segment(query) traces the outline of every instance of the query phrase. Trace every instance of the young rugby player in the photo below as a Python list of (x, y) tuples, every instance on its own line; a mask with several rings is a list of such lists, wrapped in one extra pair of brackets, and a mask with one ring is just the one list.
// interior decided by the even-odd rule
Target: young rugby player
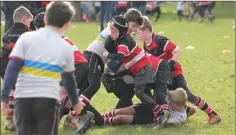
[[(129, 107), (117, 109), (114, 110), (105, 114), (104, 116), (104, 120), (105, 124), (117, 125), (126, 124), (145, 125), (154, 123), (153, 122), (153, 115), (152, 108), (146, 104), (144, 103), (140, 103), (142, 104), (137, 104)], [(163, 127), (167, 127), (171, 125), (178, 125), (182, 124), (187, 120), (187, 116), (185, 108), (187, 97), (186, 93), (183, 89), (179, 88), (174, 91), (170, 91), (168, 95), (168, 99), (169, 101), (168, 105), (170, 106), (170, 119), (169, 119), (162, 125), (159, 123), (153, 127), (156, 129), (158, 129)]]
[[(185, 89), (188, 96), (188, 101), (192, 103), (202, 110), (203, 111), (209, 116), (208, 123), (211, 124), (219, 123), (221, 120), (220, 116), (201, 98), (198, 96), (196, 96), (192, 93), (190, 91), (187, 86), (180, 63), (178, 62), (178, 58), (180, 54), (180, 50), (178, 46), (177, 46), (171, 41), (165, 37), (158, 35), (153, 32), (152, 31), (152, 25), (150, 21), (147, 17), (143, 17), (144, 21), (142, 26), (138, 28), (137, 33), (137, 37), (144, 42), (144, 49), (145, 51), (158, 57), (165, 60), (168, 60), (172, 71), (173, 79), (173, 83), (167, 87), (171, 90), (181, 87), (181, 88)], [(190, 114), (196, 111), (192, 110), (188, 110), (189, 114), (187, 115), (192, 115)]]
[[(16, 42), (20, 36), (21, 35), (26, 32), (31, 30), (28, 28), (30, 27), (30, 23), (33, 19), (33, 15), (31, 14), (29, 10), (22, 6), (21, 6), (14, 11), (13, 15), (13, 19), (14, 23), (12, 27), (8, 29), (3, 37), (3, 46), (1, 52), (0, 61), (1, 65), (0, 68), (1, 68), (0, 73), (1, 78), (4, 79), (5, 71), (9, 61), (9, 58), (8, 58)], [(12, 90), (9, 97), (10, 110), (6, 117), (5, 130), (11, 130), (11, 131), (15, 130), (15, 124), (13, 120), (14, 112), (15, 100), (13, 95), (14, 95), (15, 84), (14, 86), (13, 84)]]
[(129, 28), (128, 27), (128, 21), (122, 17), (120, 16), (116, 16), (110, 21), (109, 26), (112, 35), (108, 36), (105, 46), (111, 46), (116, 48), (116, 53), (110, 53), (106, 51), (103, 52), (103, 56), (107, 59), (111, 59), (118, 60), (122, 61), (122, 63), (126, 70), (116, 73), (117, 76), (122, 76), (127, 72), (131, 72), (134, 78), (134, 84), (136, 95), (141, 101), (145, 103), (149, 106), (152, 107), (155, 118), (161, 113), (163, 112), (167, 119), (168, 117), (168, 111), (163, 111), (162, 107), (158, 105), (152, 97), (151, 92), (151, 85), (154, 81), (154, 73), (152, 67), (152, 65), (148, 57), (145, 53), (144, 50), (139, 47), (129, 33), (127, 33)]
[[(99, 35), (89, 46), (84, 52), (84, 54), (88, 62), (89, 68), (89, 77), (88, 75), (89, 86), (80, 96), (80, 100), (84, 103), (86, 104), (89, 103), (90, 99), (94, 96), (99, 89), (101, 84), (101, 77), (103, 73), (104, 69), (104, 64), (108, 62), (106, 60), (103, 56), (103, 52), (106, 50), (104, 46), (105, 42), (107, 39), (108, 35), (110, 35), (110, 28), (108, 27), (104, 29)], [(128, 20), (131, 32), (136, 32), (136, 26), (137, 26), (136, 22), (141, 19), (142, 14), (136, 9), (131, 8), (125, 13), (124, 18), (126, 18)]]
[(5, 73), (4, 82), (1, 97), (1, 111), (5, 114), (9, 111), (8, 98), (11, 89), (17, 79), (15, 92), (16, 104), (15, 108), (17, 125), (17, 135), (30, 135), (34, 134), (51, 135), (57, 135), (58, 133), (59, 106), (58, 102), (59, 98), (59, 82), (61, 79), (61, 74), (65, 79), (65, 86), (68, 94), (72, 102), (73, 107), (76, 112), (81, 112), (83, 105), (78, 103), (78, 100), (76, 94), (76, 84), (73, 76), (74, 64), (73, 52), (66, 41), (61, 38), (68, 30), (71, 18), (75, 13), (74, 9), (68, 2), (52, 2), (47, 6), (46, 13), (46, 27), (39, 30), (22, 34), (18, 40), (10, 55), (10, 60)]
[[(74, 52), (74, 56), (75, 74), (77, 86), (78, 91), (79, 89), (78, 97), (88, 86), (88, 67), (86, 58), (84, 56), (77, 47), (68, 37), (64, 37), (65, 41), (67, 41), (73, 50)], [(76, 118), (69, 115), (67, 114), (71, 111), (69, 110), (73, 110), (71, 103), (64, 87), (63, 81), (60, 82), (61, 86), (61, 91), (60, 95), (61, 99), (60, 104), (60, 119), (65, 115), (67, 115), (65, 120), (64, 123), (63, 127), (66, 128), (72, 127), (77, 128), (77, 122)], [(95, 116), (94, 115), (95, 124), (98, 125), (103, 125), (103, 119), (98, 111), (89, 104), (83, 109), (86, 110), (91, 111)], [(37, 29), (43, 28), (45, 26), (45, 22), (44, 19), (45, 13), (43, 12), (35, 16), (34, 21), (33, 19), (34, 24)], [(79, 117), (79, 124), (82, 125), (84, 124), (89, 125), (91, 121), (84, 120), (88, 117), (89, 117), (89, 113), (87, 116)]]

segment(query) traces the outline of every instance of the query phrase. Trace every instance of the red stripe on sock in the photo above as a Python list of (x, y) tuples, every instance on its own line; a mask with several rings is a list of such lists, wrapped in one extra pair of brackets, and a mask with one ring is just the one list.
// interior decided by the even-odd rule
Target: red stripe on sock
[(109, 117), (113, 117), (113, 112), (111, 112), (113, 111), (109, 112)]
[(167, 104), (163, 104), (162, 106), (161, 104), (161, 108), (167, 110), (169, 109), (169, 106)]
[(61, 100), (62, 105), (63, 104), (67, 96), (68, 95), (63, 95), (62, 99)]
[(202, 108), (204, 106), (205, 102), (203, 99), (202, 99), (198, 106), (200, 108)]
[(66, 103), (65, 107), (69, 109), (71, 108), (71, 101), (70, 100)]
[(154, 115), (157, 115), (161, 110), (161, 108), (160, 108), (156, 111), (154, 111)]
[(13, 117), (6, 117), (6, 120), (13, 120)]
[(208, 108), (204, 111), (208, 114), (209, 114), (214, 110), (212, 108), (208, 106)]
[(157, 103), (153, 108), (152, 110), (155, 111), (159, 106)]
[(200, 99), (199, 97), (196, 97), (196, 100), (194, 104), (197, 105)]
[(86, 104), (88, 104), (90, 100), (88, 98), (81, 94), (79, 98), (79, 100), (85, 103)]
[(9, 96), (9, 101), (15, 101), (15, 100), (13, 96)]

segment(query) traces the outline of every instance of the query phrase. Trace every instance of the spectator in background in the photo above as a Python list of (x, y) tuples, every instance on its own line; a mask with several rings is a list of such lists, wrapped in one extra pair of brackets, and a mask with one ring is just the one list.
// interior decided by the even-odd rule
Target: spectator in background
[(119, 15), (124, 15), (126, 12), (128, 8), (128, 2), (124, 1), (118, 1), (116, 7), (116, 14)]
[(101, 2), (99, 1), (95, 1), (94, 3), (93, 1), (93, 6), (95, 9), (95, 14), (96, 22), (98, 22), (100, 9)]
[(89, 11), (87, 3), (89, 2), (81, 2), (80, 7), (82, 11), (82, 17), (85, 22), (89, 22), (88, 13)]
[(177, 12), (178, 20), (181, 21), (182, 17), (188, 17), (188, 15), (184, 15), (183, 11), (184, 13), (184, 3), (186, 2), (180, 1), (178, 2), (177, 3)]
[(44, 11), (43, 12), (47, 11), (46, 10), (46, 6), (52, 1), (40, 1), (41, 7), (42, 7)]
[(145, 13), (149, 18), (150, 16), (151, 15), (154, 8), (154, 2), (150, 1), (146, 3), (146, 13)]
[(137, 9), (144, 15), (146, 11), (146, 1), (133, 1), (133, 6)]
[(199, 1), (201, 2), (197, 2), (199, 3), (197, 4), (195, 9), (191, 16), (190, 16), (189, 20), (193, 20), (195, 14), (198, 12), (201, 18), (200, 18), (199, 22), (203, 22), (205, 11), (207, 9), (209, 2), (207, 1)]
[(155, 4), (155, 7), (153, 11), (154, 12), (158, 13), (157, 14), (155, 20), (156, 23), (160, 17), (161, 13), (161, 8), (160, 7), (161, 1), (157, 1)]
[(216, 1), (213, 1), (209, 2), (209, 3), (207, 7), (208, 14), (208, 18), (210, 22), (214, 22), (212, 21), (216, 18), (215, 17), (212, 13), (211, 10), (212, 12), (212, 10), (215, 6)]
[(196, 7), (196, 2), (190, 1), (188, 3), (188, 11), (189, 17), (192, 15)]
[(106, 23), (110, 21), (112, 18), (114, 3), (111, 1), (101, 1), (100, 12), (101, 10), (100, 19), (100, 30), (102, 31), (104, 28), (104, 21), (106, 21)]

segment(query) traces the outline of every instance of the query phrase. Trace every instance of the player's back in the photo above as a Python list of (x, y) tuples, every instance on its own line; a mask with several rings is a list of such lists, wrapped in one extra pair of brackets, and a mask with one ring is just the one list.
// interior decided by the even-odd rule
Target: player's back
[[(63, 69), (66, 65), (66, 61), (68, 61), (67, 56), (74, 53), (68, 44), (56, 31), (50, 30), (46, 28), (42, 28), (37, 31), (29, 32), (22, 35), (17, 43), (17, 45), (23, 44), (24, 49), (22, 53), (19, 53), (23, 56), (24, 64), (19, 74), (16, 86), (15, 98), (24, 96), (29, 97), (44, 97), (58, 99), (59, 95), (59, 82), (61, 79), (61, 74), (63, 73)], [(74, 61), (73, 56), (71, 61)]]

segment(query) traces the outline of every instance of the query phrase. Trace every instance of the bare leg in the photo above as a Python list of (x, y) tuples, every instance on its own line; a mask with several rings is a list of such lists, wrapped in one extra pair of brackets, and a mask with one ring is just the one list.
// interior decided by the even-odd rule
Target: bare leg
[(119, 116), (115, 116), (112, 120), (112, 124), (116, 125), (127, 124), (131, 124), (133, 120), (133, 115), (117, 115)]
[(135, 111), (133, 106), (131, 106), (129, 107), (123, 108), (114, 110), (114, 112), (115, 116), (120, 115), (132, 115), (136, 114), (136, 111)]

